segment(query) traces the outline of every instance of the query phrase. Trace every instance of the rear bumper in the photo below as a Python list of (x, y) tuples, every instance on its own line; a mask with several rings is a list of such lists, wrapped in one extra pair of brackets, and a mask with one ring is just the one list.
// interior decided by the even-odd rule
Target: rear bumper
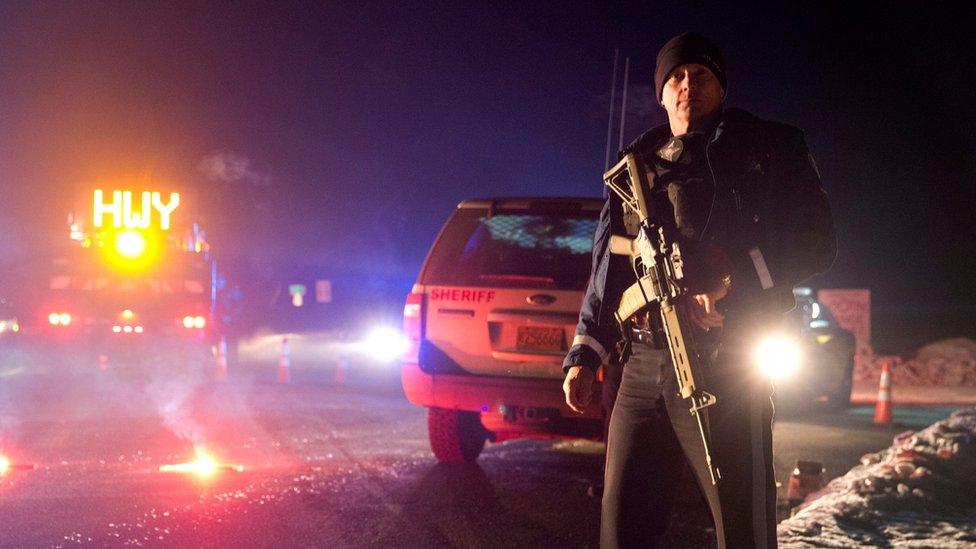
[[(513, 408), (539, 410), (557, 411), (561, 420), (602, 420), (603, 414), (600, 404), (600, 383), (594, 383), (592, 401), (583, 414), (574, 413), (565, 403), (561, 379), (552, 379), (466, 375), (429, 374), (421, 370), (418, 364), (404, 362), (401, 371), (402, 384), (407, 399), (412, 403), (420, 406), (462, 410), (482, 413), (486, 426), (492, 420), (483, 416), (504, 415)], [(527, 424), (520, 424), (519, 429), (532, 427)]]

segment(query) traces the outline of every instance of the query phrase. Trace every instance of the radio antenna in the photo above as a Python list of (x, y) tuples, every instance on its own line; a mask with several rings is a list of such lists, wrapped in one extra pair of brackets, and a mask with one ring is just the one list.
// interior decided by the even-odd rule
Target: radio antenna
[[(617, 72), (618, 63), (619, 49), (615, 47), (614, 54), (610, 101), (606, 146), (605, 161), (604, 171), (609, 170), (611, 159), (611, 147), (612, 125), (612, 121), (614, 109)], [(606, 190), (604, 187), (604, 194), (606, 194)]]
[(622, 150), (626, 117), (627, 94), (629, 73), (629, 56), (625, 60), (622, 96), (622, 101), (619, 132), (618, 145), (618, 150)]

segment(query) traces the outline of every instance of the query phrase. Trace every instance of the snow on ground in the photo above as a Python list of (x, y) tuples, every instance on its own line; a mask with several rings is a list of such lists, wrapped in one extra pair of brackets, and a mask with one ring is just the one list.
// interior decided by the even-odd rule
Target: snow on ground
[(857, 546), (880, 547), (976, 547), (976, 406), (956, 411), (948, 418), (917, 432), (908, 431), (896, 437), (892, 446), (885, 450), (862, 457), (862, 464), (829, 483), (823, 490), (810, 496), (795, 515), (779, 524), (778, 535), (780, 547), (848, 547)]
[(880, 378), (881, 360), (890, 360), (892, 364), (892, 380), (895, 385), (939, 385), (976, 387), (976, 340), (965, 338), (954, 338), (937, 341), (921, 348), (911, 358), (893, 357), (878, 357), (873, 361), (864, 361), (855, 371), (855, 380), (869, 380), (876, 381)]

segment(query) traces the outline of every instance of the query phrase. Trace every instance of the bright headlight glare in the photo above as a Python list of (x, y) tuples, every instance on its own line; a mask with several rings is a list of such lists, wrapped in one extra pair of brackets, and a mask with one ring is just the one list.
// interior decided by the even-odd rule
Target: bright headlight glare
[(364, 342), (364, 349), (375, 358), (380, 360), (387, 361), (392, 360), (401, 356), (406, 352), (409, 347), (409, 341), (405, 335), (399, 330), (388, 327), (380, 327), (374, 329), (367, 337)]
[(193, 326), (198, 329), (201, 329), (205, 327), (206, 323), (206, 319), (202, 316), (195, 316), (193, 319)]
[(192, 316), (186, 316), (182, 319), (182, 323), (184, 327), (188, 329), (193, 328), (194, 324), (194, 317)]
[(773, 336), (765, 339), (756, 347), (755, 358), (757, 366), (765, 375), (775, 379), (781, 379), (790, 376), (799, 369), (801, 358), (801, 352), (798, 344), (794, 339), (783, 336)]
[(72, 322), (72, 318), (70, 314), (65, 312), (53, 312), (48, 315), (48, 320), (51, 325), (58, 326), (68, 326)]

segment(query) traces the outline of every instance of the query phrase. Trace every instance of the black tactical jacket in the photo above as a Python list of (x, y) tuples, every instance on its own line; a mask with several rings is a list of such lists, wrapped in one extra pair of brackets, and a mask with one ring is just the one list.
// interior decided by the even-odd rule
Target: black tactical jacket
[[(734, 212), (734, 234), (711, 234), (707, 225), (701, 240), (744, 242), (728, 251), (734, 266), (732, 291), (719, 303), (733, 308), (785, 312), (794, 307), (792, 286), (829, 268), (836, 253), (834, 228), (825, 192), (801, 131), (789, 125), (762, 120), (744, 111), (730, 108), (725, 110), (707, 145), (706, 156), (713, 177), (717, 196), (729, 196)], [(620, 338), (621, 333), (614, 315), (622, 292), (637, 280), (628, 257), (609, 253), (610, 234), (626, 235), (621, 200), (611, 192), (594, 237), (591, 276), (582, 306), (575, 338), (564, 362), (564, 369), (576, 364), (596, 369)], [(635, 152), (649, 158), (671, 137), (669, 125), (662, 125), (644, 133), (620, 153)]]

